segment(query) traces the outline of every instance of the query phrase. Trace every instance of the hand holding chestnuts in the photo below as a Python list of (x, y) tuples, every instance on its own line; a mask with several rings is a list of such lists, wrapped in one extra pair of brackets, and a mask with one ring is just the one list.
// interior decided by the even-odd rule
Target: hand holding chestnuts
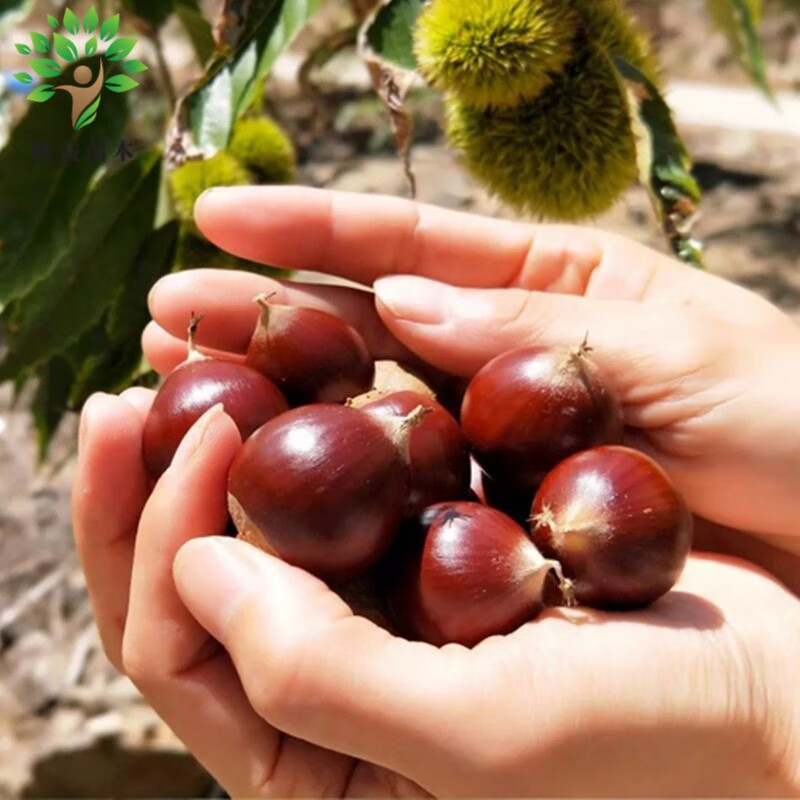
[[(240, 538), (332, 582), (360, 579), (377, 586), (400, 633), (438, 645), (454, 643), (472, 647), (491, 635), (507, 634), (536, 617), (544, 606), (581, 604), (618, 611), (645, 606), (668, 592), (679, 578), (691, 548), (692, 516), (662, 468), (642, 453), (619, 445), (624, 430), (620, 405), (592, 358), (586, 342), (574, 349), (526, 348), (501, 355), (483, 368), (468, 385), (461, 410), (461, 427), (417, 376), (392, 362), (381, 362), (377, 372), (362, 337), (342, 319), (318, 310), (272, 305), (261, 296), (262, 313), (244, 364), (207, 358), (197, 352), (194, 342), (199, 319), (193, 317), (189, 332), (189, 358), (164, 381), (145, 424), (143, 451), (149, 472), (155, 479), (167, 468), (184, 434), (205, 411), (220, 402), (239, 428), (244, 442), (232, 465), (228, 481), (229, 509)], [(483, 471), (482, 503), (470, 502), (471, 457)], [(530, 531), (494, 507), (494, 503), (531, 527)]]

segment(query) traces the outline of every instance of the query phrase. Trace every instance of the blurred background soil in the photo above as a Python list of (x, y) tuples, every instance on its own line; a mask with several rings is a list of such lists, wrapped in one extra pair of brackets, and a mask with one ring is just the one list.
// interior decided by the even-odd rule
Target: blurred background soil
[[(75, 419), (65, 422), (45, 467), (35, 465), (35, 438), (23, 399), (12, 409), (10, 388), (0, 389), (0, 796), (177, 797), (212, 796), (220, 791), (156, 717), (127, 680), (116, 675), (100, 653), (81, 575), (73, 551), (69, 513), (69, 494), (74, 461)], [(743, 110), (740, 126), (720, 128), (687, 114), (681, 127), (707, 194), (696, 235), (706, 242), (709, 268), (766, 296), (800, 321), (800, 125), (772, 132)], [(279, 64), (269, 90), (273, 113), (292, 131), (301, 147), (303, 183), (347, 190), (405, 195), (403, 172), (393, 154), (387, 121), (369, 90), (365, 71), (352, 54), (341, 54), (315, 78), (321, 96), (316, 103), (300, 95), (295, 74), (313, 33), (308, 33)], [(741, 89), (741, 97), (753, 100), (753, 92), (734, 64), (721, 37), (710, 34), (698, 0), (638, 3), (644, 22), (656, 26), (666, 83), (687, 86), (712, 84)], [(436, 97), (422, 89), (411, 100), (418, 122), (414, 162), (421, 200), (456, 209), (509, 218), (509, 212), (476, 187), (441, 141), (440, 108)], [(800, 103), (800, 22), (788, 15), (771, 18), (764, 29), (775, 88)], [(644, 190), (632, 189), (623, 202), (595, 224), (664, 249)], [(167, 37), (167, 59), (177, 67), (179, 85), (191, 60), (177, 34), (174, 42)], [(14, 35), (0, 45), (9, 49)]]

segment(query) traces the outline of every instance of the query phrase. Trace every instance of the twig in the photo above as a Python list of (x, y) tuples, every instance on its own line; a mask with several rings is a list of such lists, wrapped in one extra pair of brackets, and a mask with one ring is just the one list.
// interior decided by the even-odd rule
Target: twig
[(63, 615), (64, 602), (66, 594), (65, 582), (60, 582), (49, 595), (48, 601), (49, 607), (49, 631), (55, 641), (63, 638), (65, 627), (65, 621)]
[(58, 587), (68, 574), (69, 566), (62, 564), (21, 595), (16, 602), (0, 611), (0, 631), (13, 624), (30, 609)]
[(25, 560), (11, 566), (0, 572), (0, 585), (13, 581), (43, 567), (52, 565), (54, 559), (49, 555), (38, 555)]
[(80, 681), (84, 673), (87, 661), (97, 643), (97, 630), (93, 620), (82, 631), (74, 645), (64, 676), (64, 690), (66, 691), (76, 686)]
[(159, 71), (163, 85), (169, 104), (171, 113), (175, 109), (177, 98), (176, 91), (165, 55), (159, 31), (151, 27), (147, 34), (155, 50)]

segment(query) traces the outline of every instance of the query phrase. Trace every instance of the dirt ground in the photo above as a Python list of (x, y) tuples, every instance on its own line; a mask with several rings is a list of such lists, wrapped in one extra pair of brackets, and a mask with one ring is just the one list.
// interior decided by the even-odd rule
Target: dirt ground
[[(69, 494), (74, 462), (75, 420), (69, 420), (60, 432), (49, 464), (36, 468), (34, 436), (23, 401), (12, 409), (9, 388), (0, 390), (0, 680), (0, 796), (62, 796), (212, 796), (219, 791), (140, 698), (128, 681), (115, 675), (99, 652), (81, 575), (73, 553), (69, 516)], [(800, 138), (689, 128), (684, 133), (707, 194), (696, 235), (706, 242), (709, 268), (766, 296), (800, 321)], [(346, 130), (309, 143), (302, 177), (308, 183), (353, 191), (406, 194), (402, 170), (386, 148), (386, 128), (373, 103), (358, 99), (349, 109)], [(436, 103), (424, 112), (414, 159), (421, 201), (505, 218), (510, 214), (472, 183), (437, 137)], [(661, 24), (665, 71), (673, 79), (742, 83), (719, 41), (700, 47), (709, 35), (704, 27), (687, 31), (686, 7), (697, 10), (694, 1), (664, 3)], [(633, 188), (622, 203), (595, 224), (663, 249), (644, 191)], [(771, 40), (781, 56), (772, 68), (784, 90), (800, 87), (800, 38), (794, 25), (784, 21), (771, 27)]]

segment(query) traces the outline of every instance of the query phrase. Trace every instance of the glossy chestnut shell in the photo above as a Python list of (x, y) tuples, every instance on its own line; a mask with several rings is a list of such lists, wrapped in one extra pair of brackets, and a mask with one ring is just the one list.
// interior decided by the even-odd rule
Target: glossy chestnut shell
[(310, 404), (340, 403), (367, 391), (373, 386), (374, 364), (366, 344), (360, 334), (342, 319), (320, 310), (268, 304), (267, 298), (258, 298), (262, 308), (262, 315), (248, 349), (247, 364), (260, 372), (275, 383), (293, 407)]
[(338, 405), (313, 405), (288, 412), (262, 427), (247, 441), (233, 463), (229, 477), (229, 508), (241, 537), (295, 565), (321, 576), (356, 577), (378, 561), (390, 544), (401, 522), (409, 491), (409, 472), (401, 449), (378, 422), (360, 411)]
[(682, 572), (691, 547), (693, 522), (690, 511), (662, 468), (645, 454), (625, 447), (609, 446), (585, 451), (566, 460), (545, 478), (532, 506), (531, 529), (534, 542), (545, 555), (561, 561), (566, 577), (573, 582), (576, 599), (581, 603), (598, 608), (615, 609), (638, 608), (652, 603), (672, 588)]
[(148, 473), (156, 479), (168, 468), (181, 441), (192, 426), (207, 410), (222, 402), (225, 411), (235, 422), (244, 441), (261, 425), (288, 410), (288, 403), (271, 381), (256, 371), (242, 364), (200, 357), (192, 358), (176, 369), (165, 381), (159, 390), (146, 420), (143, 436), (143, 453)]
[(411, 489), (406, 511), (411, 515), (418, 513), (428, 506), (447, 500), (465, 499), (470, 489), (471, 467), (467, 443), (456, 420), (440, 405), (428, 396), (415, 392), (406, 391), (386, 395), (363, 406), (363, 412), (376, 418), (406, 417), (420, 406), (429, 412), (422, 422), (409, 434), (408, 449), (411, 478)]
[(542, 607), (545, 585), (551, 574), (560, 575), (559, 565), (543, 558), (531, 541), (525, 530), (498, 511), (476, 503), (457, 502), (435, 505), (404, 528), (384, 567), (387, 578), (387, 604), (398, 629), (407, 636), (437, 645), (452, 643), (473, 646), (489, 636), (509, 633), (536, 615)]
[(572, 350), (532, 347), (509, 352), (493, 360), (477, 373), (468, 387), (463, 403), (461, 417), (462, 428), (473, 449), (473, 454), (485, 472), (497, 482), (513, 487), (535, 491), (547, 472), (572, 454), (598, 445), (619, 443), (622, 439), (623, 422), (619, 404), (590, 357), (590, 349), (585, 344)]

